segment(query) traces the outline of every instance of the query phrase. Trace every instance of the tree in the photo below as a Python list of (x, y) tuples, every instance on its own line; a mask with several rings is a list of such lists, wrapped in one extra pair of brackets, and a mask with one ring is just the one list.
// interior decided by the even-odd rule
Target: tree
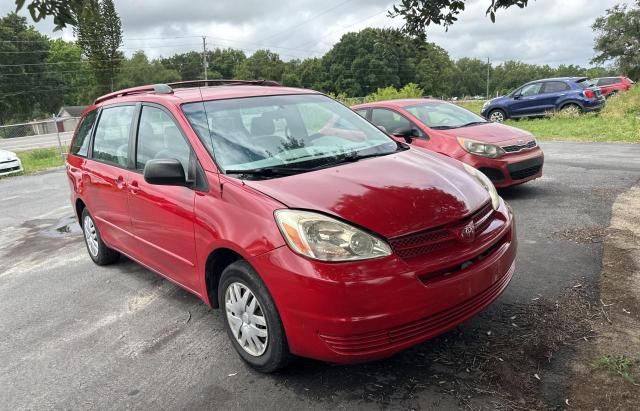
[(605, 63), (609, 61), (614, 61), (620, 71), (636, 80), (640, 80), (640, 0), (636, 0), (635, 7), (626, 5), (617, 5), (607, 10), (605, 15), (598, 18), (592, 27), (596, 34), (594, 48), (597, 53), (591, 63)]
[[(59, 30), (68, 26), (77, 26), (77, 16), (83, 5), (83, 0), (31, 0), (28, 5), (27, 8), (34, 22), (37, 22), (49, 16), (53, 16), (53, 20), (55, 25), (55, 30)], [(26, 2), (25, 0), (15, 0), (16, 8), (16, 12), (23, 8)]]
[[(447, 27), (453, 24), (457, 21), (457, 16), (463, 11), (468, 0), (400, 0), (399, 4), (393, 6), (387, 15), (393, 18), (400, 17), (406, 21), (402, 28), (404, 32), (411, 35), (422, 39), (426, 38), (425, 29), (431, 24), (442, 25)], [(517, 6), (523, 8), (527, 6), (529, 0), (485, 0), (491, 2), (486, 12), (490, 17), (492, 22), (495, 22), (495, 18), (496, 12), (500, 9), (506, 9), (513, 6)]]
[(109, 90), (113, 91), (115, 79), (125, 55), (118, 50), (122, 43), (122, 31), (120, 19), (116, 11), (112, 0), (86, 0), (77, 17), (77, 25), (74, 30), (79, 45), (94, 73), (99, 90), (103, 92)]
[(179, 73), (175, 69), (164, 67), (161, 62), (156, 60), (150, 62), (143, 51), (136, 51), (130, 59), (126, 59), (123, 63), (122, 68), (116, 80), (117, 88), (120, 89), (149, 84), (168, 83), (182, 80)]
[(235, 77), (239, 79), (263, 79), (281, 82), (285, 64), (280, 58), (278, 54), (268, 50), (257, 50), (254, 54), (245, 60), (236, 68)]
[(57, 95), (61, 97), (61, 104), (68, 105), (85, 105), (95, 98), (96, 94), (96, 80), (91, 69), (87, 65), (82, 63), (82, 51), (76, 42), (67, 42), (61, 39), (50, 40), (50, 46), (47, 61), (51, 68), (47, 71), (46, 82), (49, 87), (62, 90)]
[(26, 23), (26, 19), (10, 12), (8, 15), (0, 19), (0, 124), (15, 121), (25, 121), (41, 115), (50, 115), (58, 103), (63, 92), (56, 84), (47, 83), (47, 72), (54, 69), (46, 64), (49, 53), (49, 44), (48, 39)]

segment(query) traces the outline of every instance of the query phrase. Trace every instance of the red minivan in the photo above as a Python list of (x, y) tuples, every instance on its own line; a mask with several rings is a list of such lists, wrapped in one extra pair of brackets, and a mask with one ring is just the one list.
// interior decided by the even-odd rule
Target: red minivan
[(265, 81), (218, 81), (136, 87), (100, 97), (84, 114), (73, 139), (66, 164), (72, 203), (84, 232), (88, 254), (97, 265), (113, 263), (123, 254), (188, 290), (213, 307), (222, 307), (225, 326), (233, 346), (246, 362), (266, 373), (283, 367), (295, 355), (340, 363), (356, 362), (382, 358), (443, 333), (478, 313), (500, 295), (513, 276), (517, 242), (512, 212), (482, 172), (453, 159), (396, 141), (343, 105), (318, 92), (282, 87)]
[(355, 111), (392, 135), (407, 142), (459, 160), (480, 170), (499, 188), (514, 186), (541, 177), (544, 160), (544, 155), (533, 135), (523, 130), (502, 124), (488, 121), (480, 116), (455, 104), (433, 99), (401, 99), (362, 104), (352, 107)]

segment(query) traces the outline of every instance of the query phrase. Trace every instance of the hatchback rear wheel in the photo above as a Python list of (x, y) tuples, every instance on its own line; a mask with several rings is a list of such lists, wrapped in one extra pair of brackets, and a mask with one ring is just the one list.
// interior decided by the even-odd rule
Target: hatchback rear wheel
[(575, 104), (568, 104), (564, 106), (563, 106), (560, 111), (563, 115), (568, 116), (574, 117), (579, 115), (582, 111), (581, 107), (579, 105)]
[(224, 311), (225, 327), (234, 347), (244, 361), (259, 371), (264, 372), (273, 372), (287, 365), (291, 359), (286, 338), (280, 317), (273, 301), (266, 287), (252, 267), (245, 261), (241, 260), (231, 264), (222, 273), (218, 295), (220, 306)]
[(89, 255), (96, 265), (107, 265), (116, 262), (119, 258), (120, 254), (116, 251), (111, 249), (105, 245), (96, 226), (92, 216), (86, 208), (84, 208), (81, 217), (81, 222), (85, 240), (85, 242)]

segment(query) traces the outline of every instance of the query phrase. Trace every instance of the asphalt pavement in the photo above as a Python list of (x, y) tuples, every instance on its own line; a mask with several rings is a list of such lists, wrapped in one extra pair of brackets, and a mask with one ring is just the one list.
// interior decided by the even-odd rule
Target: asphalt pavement
[[(63, 169), (0, 181), (0, 408), (5, 409), (260, 409), (367, 409), (375, 408), (458, 409), (458, 399), (439, 388), (431, 358), (418, 355), (430, 349), (429, 341), (387, 360), (364, 365), (338, 366), (307, 360), (296, 361), (288, 370), (269, 376), (254, 372), (238, 358), (224, 332), (221, 311), (209, 309), (195, 297), (129, 260), (110, 267), (96, 267), (88, 257), (68, 199), (69, 189)], [(546, 155), (544, 178), (500, 193), (513, 207), (518, 224), (519, 250), (515, 278), (495, 306), (526, 303), (539, 296), (551, 298), (577, 282), (595, 283), (601, 270), (602, 244), (568, 241), (557, 234), (568, 229), (608, 226), (614, 197), (640, 181), (640, 145), (585, 144), (551, 142), (541, 143)], [(473, 321), (460, 329), (473, 333)]]
[(58, 134), (56, 133), (22, 137), (8, 138), (0, 138), (0, 149), (12, 151), (21, 151), (42, 148), (57, 147), (59, 143), (58, 140), (58, 136), (60, 139), (60, 143), (64, 146), (68, 146), (73, 135), (73, 132), (63, 132)]

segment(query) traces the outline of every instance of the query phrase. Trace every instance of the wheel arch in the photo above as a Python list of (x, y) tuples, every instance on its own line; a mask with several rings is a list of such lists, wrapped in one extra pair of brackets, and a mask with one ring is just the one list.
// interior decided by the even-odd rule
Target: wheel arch
[(558, 108), (558, 110), (562, 110), (563, 109), (567, 106), (570, 105), (576, 105), (582, 109), (584, 108), (584, 106), (580, 101), (571, 99), (573, 100), (568, 100), (561, 102)]
[(76, 200), (74, 205), (77, 218), (77, 219), (80, 223), (82, 217), (82, 213), (83, 211), (86, 207), (86, 205), (82, 199), (78, 198)]
[(206, 293), (209, 304), (214, 308), (219, 308), (218, 296), (218, 288), (222, 273), (229, 265), (239, 260), (243, 260), (248, 261), (245, 257), (230, 248), (225, 247), (221, 247), (211, 251), (206, 260), (205, 267), (205, 277)]

